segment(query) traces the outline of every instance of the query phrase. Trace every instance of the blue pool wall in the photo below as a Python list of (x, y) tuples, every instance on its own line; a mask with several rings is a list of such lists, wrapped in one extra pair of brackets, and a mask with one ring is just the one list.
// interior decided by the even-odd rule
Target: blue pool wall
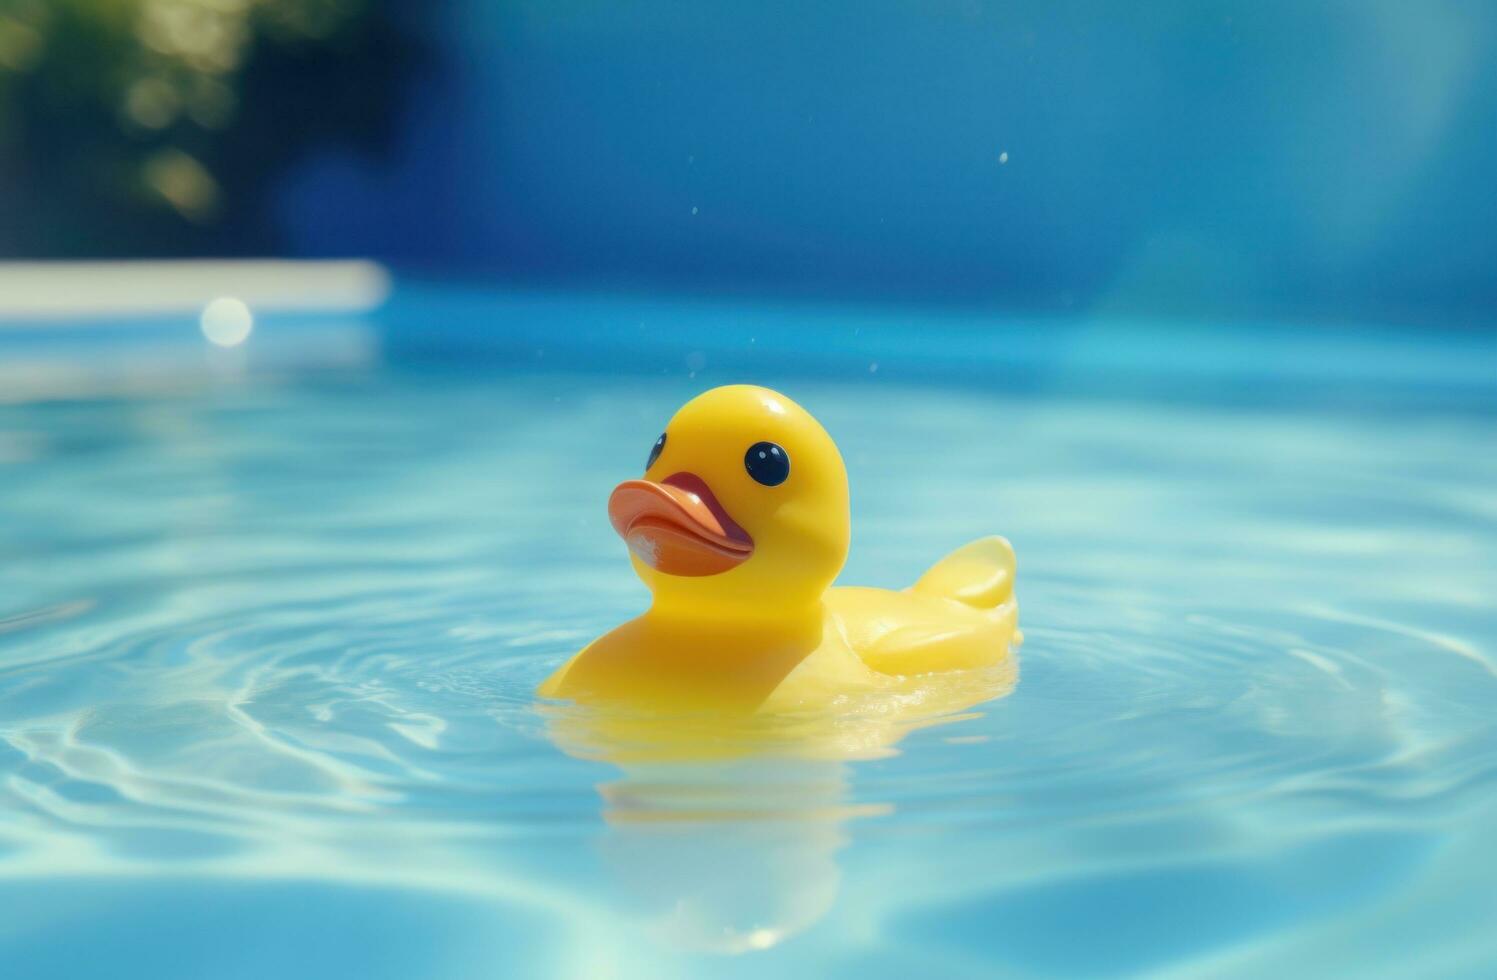
[(382, 163), (329, 149), (290, 173), (277, 201), (297, 254), (376, 254), (403, 268), (469, 274), (477, 279), (633, 288), (974, 302), (1020, 309), (1272, 315), (1492, 324), (1497, 305), (1497, 5), (1452, 2), (1274, 3), (996, 3), (979, 0), (859, 0), (855, 2), (655, 0), (626, 4), (557, 0), (458, 0), (409, 19), (435, 54), (402, 110), (399, 143)]

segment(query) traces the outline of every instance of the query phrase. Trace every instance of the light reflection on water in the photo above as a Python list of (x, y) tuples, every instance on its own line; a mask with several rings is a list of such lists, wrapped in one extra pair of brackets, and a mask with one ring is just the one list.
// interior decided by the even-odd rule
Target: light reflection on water
[(899, 587), (962, 541), (996, 531), (1015, 541), (1025, 642), (1018, 688), (946, 724), (893, 731), (877, 751), (784, 752), (694, 763), (614, 762), (578, 747), (530, 697), (535, 684), (581, 643), (640, 609), (644, 597), (603, 514), (608, 488), (638, 469), (664, 417), (707, 379), (642, 380), (429, 368), (304, 376), (154, 397), (3, 405), (0, 418), (0, 898), (0, 950), (28, 976), (75, 971), (104, 949), (127, 973), (679, 976), (797, 973), (827, 976), (1197, 974), (1475, 975), (1496, 956), (1497, 876), (1497, 671), (1493, 668), (1497, 435), (1488, 416), (1447, 411), (1407, 415), (950, 392), (888, 384), (785, 383), (840, 441), (854, 487), (854, 544), (844, 582)]

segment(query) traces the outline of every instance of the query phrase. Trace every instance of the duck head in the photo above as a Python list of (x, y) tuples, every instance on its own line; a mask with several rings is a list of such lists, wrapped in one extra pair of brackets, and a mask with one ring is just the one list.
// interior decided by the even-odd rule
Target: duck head
[(643, 478), (624, 481), (612, 493), (608, 506), (611, 523), (630, 548), (636, 572), (654, 594), (656, 611), (738, 618), (763, 618), (815, 607), (845, 562), (849, 537), (848, 485), (843, 461), (829, 435), (808, 412), (781, 394), (761, 387), (737, 385), (711, 389), (682, 406), (651, 449)]

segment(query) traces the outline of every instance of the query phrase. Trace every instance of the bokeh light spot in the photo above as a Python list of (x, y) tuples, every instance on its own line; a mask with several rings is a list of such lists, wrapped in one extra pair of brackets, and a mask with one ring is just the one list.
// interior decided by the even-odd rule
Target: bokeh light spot
[(250, 335), (253, 329), (253, 316), (247, 305), (239, 299), (230, 297), (219, 297), (206, 304), (200, 318), (200, 326), (204, 335), (211, 343), (223, 347), (234, 347), (243, 343)]

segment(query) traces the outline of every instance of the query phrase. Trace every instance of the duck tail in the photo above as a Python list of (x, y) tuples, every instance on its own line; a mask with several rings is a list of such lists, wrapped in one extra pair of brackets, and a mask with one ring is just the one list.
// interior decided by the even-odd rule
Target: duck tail
[(1000, 536), (989, 536), (971, 542), (952, 552), (932, 566), (912, 587), (914, 593), (954, 600), (980, 610), (1002, 614), (1011, 601), (1016, 564), (1014, 551), (1008, 540)]

